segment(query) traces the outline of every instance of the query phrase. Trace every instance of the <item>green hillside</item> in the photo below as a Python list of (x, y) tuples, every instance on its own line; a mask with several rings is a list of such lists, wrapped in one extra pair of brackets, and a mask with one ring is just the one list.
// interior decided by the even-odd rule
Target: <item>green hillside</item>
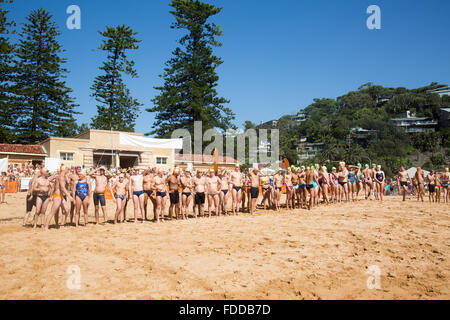
[[(439, 88), (445, 86), (434, 83), (428, 86), (416, 89), (396, 88), (388, 88), (368, 83), (356, 90), (334, 99), (327, 98), (315, 99), (313, 103), (303, 110), (308, 118), (302, 122), (295, 122), (289, 114), (279, 119), (275, 126), (267, 123), (256, 127), (261, 128), (278, 128), (280, 132), (280, 155), (289, 159), (290, 163), (300, 163), (296, 146), (302, 137), (306, 137), (309, 143), (323, 143), (323, 149), (315, 158), (303, 162), (308, 163), (322, 162), (332, 165), (336, 161), (344, 160), (348, 163), (366, 163), (370, 162), (382, 165), (387, 175), (392, 176), (401, 165), (409, 166), (416, 165), (422, 166), (426, 169), (440, 169), (450, 158), (450, 129), (437, 126), (436, 132), (418, 133), (411, 135), (403, 132), (387, 121), (403, 112), (409, 111), (419, 117), (438, 118), (440, 108), (450, 107), (450, 97), (427, 93), (428, 90)], [(358, 128), (369, 130), (376, 133), (362, 139), (353, 139), (352, 132)], [(425, 160), (418, 154), (428, 154)], [(414, 163), (416, 159), (422, 159), (422, 163)]]

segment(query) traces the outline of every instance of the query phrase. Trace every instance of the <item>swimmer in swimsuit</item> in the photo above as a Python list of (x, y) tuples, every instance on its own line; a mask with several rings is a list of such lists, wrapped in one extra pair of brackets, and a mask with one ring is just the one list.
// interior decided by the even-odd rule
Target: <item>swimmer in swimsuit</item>
[(72, 196), (76, 202), (76, 214), (75, 219), (76, 217), (75, 226), (77, 227), (79, 223), (80, 214), (81, 210), (81, 206), (83, 206), (84, 218), (85, 227), (88, 223), (88, 210), (90, 202), (91, 187), (88, 182), (86, 174), (81, 171), (81, 168), (77, 167), (78, 182), (74, 181), (74, 185), (72, 189), (73, 194)]

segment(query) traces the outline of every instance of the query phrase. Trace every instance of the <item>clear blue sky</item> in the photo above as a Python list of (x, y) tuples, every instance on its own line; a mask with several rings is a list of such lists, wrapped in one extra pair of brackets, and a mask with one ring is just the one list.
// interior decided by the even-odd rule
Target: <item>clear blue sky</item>
[[(403, 86), (411, 88), (427, 85), (433, 81), (450, 84), (450, 43), (449, 39), (450, 23), (450, 0), (417, 1), (413, 0), (318, 0), (314, 1), (294, 0), (267, 1), (255, 0), (209, 0), (208, 2), (224, 8), (213, 20), (222, 28), (224, 35), (221, 39), (223, 46), (214, 52), (224, 60), (224, 64), (217, 69), (220, 77), (218, 90), (220, 95), (231, 100), (230, 107), (236, 114), (235, 124), (241, 127), (246, 119), (257, 123), (277, 118), (283, 115), (295, 112), (311, 103), (314, 98), (330, 97), (335, 98), (368, 82), (388, 86)], [(66, 66), (71, 72), (66, 81), (73, 91), (82, 114), (78, 123), (89, 122), (96, 111), (95, 101), (90, 96), (90, 87), (105, 56), (101, 51), (92, 51), (99, 46), (101, 39), (97, 31), (109, 26), (123, 24), (130, 25), (138, 33), (138, 38), (142, 40), (139, 49), (128, 56), (135, 60), (139, 78), (125, 81), (133, 94), (144, 106), (136, 124), (136, 132), (149, 132), (155, 116), (143, 110), (150, 105), (157, 91), (152, 88), (161, 83), (159, 76), (177, 43), (180, 33), (169, 28), (173, 20), (169, 12), (169, 0), (130, 0), (124, 1), (90, 0), (16, 0), (9, 7), (11, 17), (18, 23), (23, 22), (31, 10), (41, 7), (51, 12), (62, 33), (60, 41), (66, 51), (65, 56), (69, 60)], [(66, 25), (66, 8), (72, 4), (80, 5), (82, 15), (82, 30), (67, 30)], [(381, 30), (368, 30), (366, 26), (366, 8), (374, 3), (381, 8)]]

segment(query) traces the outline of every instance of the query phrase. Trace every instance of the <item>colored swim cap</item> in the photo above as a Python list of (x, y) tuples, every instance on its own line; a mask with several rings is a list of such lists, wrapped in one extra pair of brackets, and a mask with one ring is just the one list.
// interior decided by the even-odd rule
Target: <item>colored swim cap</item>
[(319, 164), (315, 164), (315, 168), (318, 168), (319, 166)]
[(190, 169), (186, 168), (185, 167), (184, 172), (189, 172), (189, 170)]
[(336, 170), (336, 167), (332, 167), (332, 170)]
[(369, 165), (367, 164), (364, 165), (366, 166), (364, 167), (369, 168)]
[(208, 171), (213, 172), (214, 172), (214, 169), (211, 169)]
[(360, 167), (362, 166), (361, 163), (358, 163), (357, 166)]
[(305, 167), (305, 166), (301, 166), (301, 167), (304, 171)]
[(449, 170), (449, 168), (445, 168), (445, 172), (448, 172)]
[(122, 172), (119, 176), (120, 178), (124, 178), (125, 176), (124, 172), (123, 174)]
[(377, 168), (381, 169), (381, 165), (378, 165)]
[(376, 168), (376, 164), (372, 164), (373, 169), (375, 166)]
[(325, 166), (324, 166), (321, 168), (325, 171), (327, 171), (327, 167)]

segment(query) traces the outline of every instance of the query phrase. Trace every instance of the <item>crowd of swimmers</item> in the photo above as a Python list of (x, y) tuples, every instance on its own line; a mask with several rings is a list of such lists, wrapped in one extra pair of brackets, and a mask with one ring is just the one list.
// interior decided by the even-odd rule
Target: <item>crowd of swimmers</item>
[[(234, 169), (213, 170), (194, 170), (174, 168), (168, 172), (157, 168), (149, 169), (131, 168), (127, 169), (98, 167), (87, 170), (81, 167), (69, 168), (62, 166), (57, 172), (50, 174), (46, 168), (35, 169), (30, 182), (26, 200), (26, 212), (23, 222), (24, 227), (32, 216), (34, 207), (33, 227), (35, 228), (40, 217), (42, 227), (47, 230), (53, 218), (57, 226), (65, 226), (69, 218), (72, 225), (79, 226), (82, 213), (84, 217), (84, 225), (88, 225), (88, 210), (92, 200), (95, 207), (95, 223), (100, 224), (100, 209), (103, 216), (102, 224), (107, 222), (106, 199), (105, 194), (109, 189), (116, 204), (113, 224), (127, 222), (127, 207), (133, 206), (131, 221), (143, 223), (150, 220), (149, 209), (151, 203), (153, 221), (160, 222), (169, 219), (185, 219), (191, 216), (195, 218), (205, 216), (237, 215), (242, 212), (255, 213), (257, 207), (279, 211), (282, 207), (288, 210), (299, 209), (311, 209), (319, 205), (373, 199), (382, 201), (385, 193), (386, 177), (380, 165), (348, 165), (344, 162), (340, 162), (329, 170), (326, 166), (317, 164), (312, 166), (288, 167), (285, 171), (279, 168), (275, 171), (254, 168), (243, 174), (238, 164)], [(443, 202), (450, 203), (450, 174), (447, 167), (443, 173), (430, 172), (426, 177), (420, 167), (412, 178), (402, 166), (395, 177), (399, 192), (405, 202), (409, 186), (414, 184), (418, 201), (424, 201), (426, 180), (430, 202), (440, 202), (442, 192)], [(286, 193), (285, 201), (281, 202), (281, 193)]]

